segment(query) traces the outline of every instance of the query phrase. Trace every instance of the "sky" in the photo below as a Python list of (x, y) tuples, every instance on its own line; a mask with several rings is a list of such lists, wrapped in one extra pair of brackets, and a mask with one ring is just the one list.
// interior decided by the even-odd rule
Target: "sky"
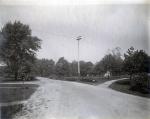
[(149, 24), (150, 19), (148, 13), (148, 7), (150, 6), (141, 0), (134, 0), (136, 4), (130, 3), (129, 1), (125, 4), (120, 3), (114, 0), (116, 2), (110, 2), (112, 0), (106, 0), (110, 3), (105, 4), (103, 1), (102, 4), (99, 4), (98, 0), (94, 0), (94, 2), (90, 0), (80, 0), (83, 2), (72, 0), (70, 1), (66, 0), (62, 0), (65, 2), (61, 2), (58, 0), (44, 0), (45, 2), (41, 0), (5, 0), (0, 0), (0, 28), (9, 21), (14, 21), (16, 20), (29, 25), (32, 30), (32, 35), (39, 37), (42, 41), (42, 47), (37, 54), (37, 58), (43, 58), (54, 59), (56, 62), (60, 57), (64, 57), (70, 61), (77, 60), (77, 36), (82, 36), (80, 43), (80, 60), (90, 61), (95, 62), (99, 61), (108, 51), (108, 50), (116, 47), (120, 47), (122, 53), (132, 46), (136, 49), (142, 49), (149, 53), (150, 53), (148, 46), (150, 45), (149, 38)]

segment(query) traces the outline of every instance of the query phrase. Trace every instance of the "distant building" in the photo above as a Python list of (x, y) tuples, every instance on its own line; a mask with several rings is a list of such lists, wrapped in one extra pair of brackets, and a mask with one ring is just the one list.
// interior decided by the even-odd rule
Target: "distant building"
[(111, 74), (110, 71), (107, 71), (104, 75), (105, 78), (110, 78)]

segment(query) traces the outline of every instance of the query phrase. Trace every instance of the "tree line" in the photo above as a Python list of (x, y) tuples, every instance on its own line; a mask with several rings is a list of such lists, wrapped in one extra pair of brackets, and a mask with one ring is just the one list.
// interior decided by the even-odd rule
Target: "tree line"
[(32, 36), (32, 32), (29, 26), (21, 23), (22, 22), (16, 21), (14, 23), (10, 22), (6, 23), (2, 28), (0, 32), (0, 60), (6, 64), (6, 66), (4, 70), (4, 75), (8, 75), (6, 76), (9, 77), (15, 80), (23, 79), (25, 80), (29, 78), (31, 73), (32, 65), (35, 62), (36, 58), (36, 50), (37, 52), (40, 47), (41, 49), (41, 41), (38, 37), (34, 36)]
[[(141, 50), (136, 50), (132, 47), (127, 50), (127, 51), (122, 58), (122, 56), (118, 47), (114, 49), (109, 53), (107, 54), (98, 62), (96, 63), (81, 61), (80, 62), (80, 73), (81, 77), (95, 77), (95, 76), (99, 77), (103, 77), (106, 72), (109, 71), (111, 74), (111, 76), (117, 76), (124, 75), (128, 75), (130, 79), (132, 88), (133, 87), (138, 86), (138, 88), (141, 87), (145, 87), (150, 86), (150, 82), (148, 74), (149, 74), (150, 70), (149, 71), (150, 65), (150, 58), (145, 51)], [(44, 77), (52, 77), (52, 78), (56, 76), (59, 77), (76, 77), (78, 76), (77, 69), (78, 71), (77, 65), (78, 67), (78, 62), (76, 61), (69, 62), (63, 57), (62, 57), (56, 62), (51, 59), (52, 60), (44, 59), (38, 59), (33, 67), (36, 69), (31, 71), (35, 72), (33, 73), (36, 75)]]
[[(77, 76), (77, 61), (73, 61), (71, 62), (67, 61), (64, 57), (61, 57), (56, 63), (54, 60), (50, 59), (37, 59), (36, 57), (36, 53), (41, 47), (41, 41), (38, 37), (34, 36), (32, 36), (32, 32), (29, 26), (17, 21), (13, 22), (9, 22), (4, 25), (0, 31), (0, 60), (7, 65), (4, 68), (4, 72), (3, 74), (14, 80), (27, 80), (34, 76), (40, 76), (44, 77), (57, 76), (65, 77), (72, 76)], [(130, 77), (131, 81), (135, 82), (135, 79), (139, 86), (140, 85), (144, 85), (143, 81), (144, 82), (149, 80), (147, 75), (149, 72), (150, 58), (146, 52), (142, 50), (136, 50), (132, 47), (128, 49), (124, 56), (121, 55), (119, 46), (111, 50), (111, 52), (107, 53), (99, 62), (95, 63), (83, 61), (80, 61), (81, 75), (82, 76), (84, 77), (89, 76), (102, 76), (108, 71), (113, 75), (117, 75), (128, 74)]]
[[(118, 48), (116, 48), (112, 50), (115, 51), (117, 51), (117, 53), (113, 52), (113, 53), (106, 54), (100, 61), (96, 63), (92, 63), (91, 61), (85, 62), (87, 61), (80, 61), (80, 75), (83, 76), (100, 76), (104, 75), (107, 71), (110, 71), (112, 75), (121, 75), (123, 72), (123, 59), (121, 58), (120, 51), (118, 51)], [(43, 76), (46, 77), (55, 75), (58, 76), (66, 76), (64, 77), (71, 76), (78, 76), (78, 68), (77, 66), (78, 62), (74, 60), (74, 61), (71, 62), (67, 61), (64, 57), (60, 57), (57, 62), (51, 59), (37, 59), (33, 67), (33, 73), (39, 76)]]

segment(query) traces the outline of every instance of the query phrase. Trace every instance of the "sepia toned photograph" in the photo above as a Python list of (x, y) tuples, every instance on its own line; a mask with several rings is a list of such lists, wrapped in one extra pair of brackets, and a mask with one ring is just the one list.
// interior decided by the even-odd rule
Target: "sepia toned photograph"
[(0, 119), (150, 119), (150, 3), (146, 0), (73, 0), (0, 0)]

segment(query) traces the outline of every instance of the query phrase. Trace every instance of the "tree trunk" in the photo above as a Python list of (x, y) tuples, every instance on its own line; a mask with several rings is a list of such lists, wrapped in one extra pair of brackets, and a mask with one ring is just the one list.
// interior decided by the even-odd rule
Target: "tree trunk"
[(15, 79), (17, 82), (18, 78), (18, 71), (16, 71), (15, 74)]
[(130, 74), (130, 86), (133, 87), (134, 86), (134, 82), (132, 78), (133, 74)]

